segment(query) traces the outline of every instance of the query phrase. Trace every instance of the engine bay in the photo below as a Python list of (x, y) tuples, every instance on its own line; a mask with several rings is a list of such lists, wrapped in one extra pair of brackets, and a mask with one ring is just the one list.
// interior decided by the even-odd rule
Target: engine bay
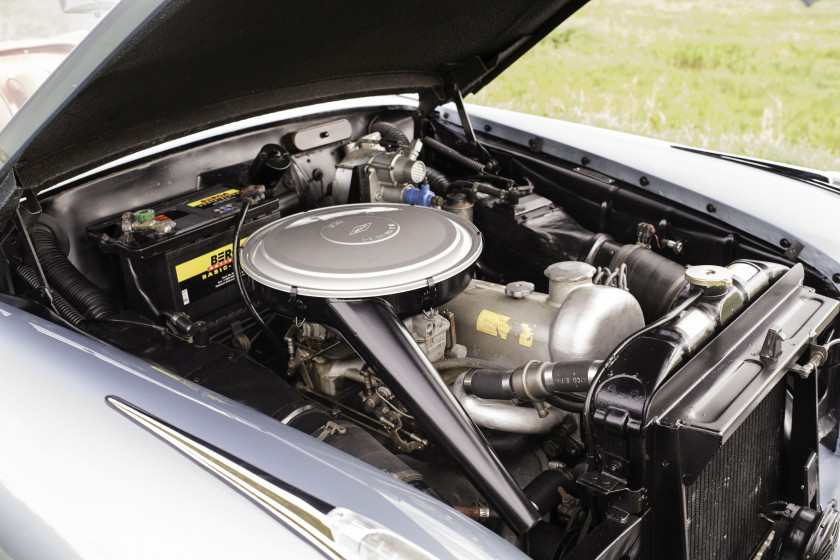
[(840, 516), (835, 503), (821, 509), (816, 458), (818, 440), (836, 441), (837, 319), (839, 304), (833, 284), (787, 251), (576, 162), (565, 161), (453, 123), (436, 111), (422, 118), (407, 109), (388, 108), (302, 118), (198, 144), (42, 194), (30, 193), (1, 241), (6, 272), (0, 284), (3, 300), (137, 355), (182, 378), (252, 407), (432, 495), (508, 539), (534, 558), (663, 558), (678, 548), (686, 558), (808, 558), (836, 544)]

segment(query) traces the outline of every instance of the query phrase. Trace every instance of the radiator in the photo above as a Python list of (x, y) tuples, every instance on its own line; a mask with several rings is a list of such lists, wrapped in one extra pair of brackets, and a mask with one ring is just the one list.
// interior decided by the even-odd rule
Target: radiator
[(759, 512), (772, 501), (780, 498), (781, 475), (779, 467), (781, 461), (785, 390), (783, 380), (765, 398), (743, 423), (719, 449), (697, 479), (684, 489), (689, 560), (746, 560), (768, 533), (770, 525), (759, 517)]

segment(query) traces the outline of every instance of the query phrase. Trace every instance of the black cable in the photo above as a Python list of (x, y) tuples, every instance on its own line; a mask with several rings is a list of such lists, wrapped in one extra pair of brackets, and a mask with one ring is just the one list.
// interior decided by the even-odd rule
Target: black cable
[(546, 398), (546, 402), (557, 408), (568, 412), (579, 413), (585, 412), (584, 411), (585, 402), (579, 402), (567, 399), (558, 395), (553, 395)]
[(106, 318), (97, 319), (96, 322), (101, 322), (117, 324), (123, 324), (133, 326), (138, 326), (152, 329), (168, 336), (170, 335), (183, 340), (183, 338), (175, 335), (165, 328), (155, 324), (138, 321), (123, 319), (115, 319), (110, 317)]
[(242, 279), (239, 257), (239, 252), (241, 229), (251, 204), (249, 200), (245, 199), (240, 210), (236, 226), (234, 230), (233, 245), (233, 255), (232, 253), (235, 279), (243, 302), (255, 321), (269, 338), (276, 349), (282, 349), (285, 345), (274, 333), (263, 320), (254, 307), (246, 291), (244, 283)]
[(131, 259), (125, 259), (129, 273), (135, 288), (150, 310), (152, 311), (154, 318), (158, 318), (161, 314), (157, 307), (154, 304), (147, 293), (142, 288), (138, 277), (133, 267)]

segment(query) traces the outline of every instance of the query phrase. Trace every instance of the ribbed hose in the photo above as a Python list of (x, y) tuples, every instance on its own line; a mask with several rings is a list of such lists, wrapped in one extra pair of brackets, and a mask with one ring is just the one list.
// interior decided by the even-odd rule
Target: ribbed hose
[[(55, 308), (61, 317), (77, 328), (83, 329), (87, 326), (87, 321), (84, 316), (80, 313), (58, 293), (53, 292), (52, 297)], [(16, 267), (15, 271), (19, 278), (32, 290), (39, 291), (45, 287), (35, 270), (31, 267), (21, 264)]]
[(474, 171), (479, 174), (485, 173), (485, 164), (476, 161), (468, 157), (463, 154), (431, 137), (427, 137), (423, 139), (423, 145)]
[(409, 141), (403, 131), (397, 126), (392, 123), (384, 121), (378, 121), (371, 124), (369, 127), (370, 132), (379, 132), (382, 138), (399, 144), (407, 145)]
[(450, 190), (450, 181), (444, 174), (434, 169), (427, 167), (426, 170), (426, 177), (429, 185), (432, 191), (439, 195), (444, 195)]
[(57, 293), (89, 319), (100, 319), (115, 314), (116, 310), (107, 296), (75, 267), (64, 254), (53, 231), (47, 227), (39, 225), (35, 227), (31, 234), (37, 255), (46, 276), (47, 280)]

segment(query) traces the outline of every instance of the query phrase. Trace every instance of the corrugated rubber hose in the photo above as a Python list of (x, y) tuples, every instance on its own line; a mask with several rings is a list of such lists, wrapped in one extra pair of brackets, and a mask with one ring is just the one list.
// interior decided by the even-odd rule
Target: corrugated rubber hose
[(37, 256), (48, 282), (54, 290), (88, 319), (94, 320), (108, 317), (116, 312), (115, 307), (108, 297), (73, 265), (61, 249), (55, 234), (49, 227), (39, 224), (32, 231), (31, 236)]
[[(52, 297), (54, 306), (59, 315), (77, 328), (83, 329), (87, 326), (87, 321), (83, 315), (77, 310), (58, 293), (53, 292)], [(45, 288), (35, 269), (29, 266), (21, 264), (16, 267), (15, 271), (19, 278), (32, 290), (39, 291)]]

